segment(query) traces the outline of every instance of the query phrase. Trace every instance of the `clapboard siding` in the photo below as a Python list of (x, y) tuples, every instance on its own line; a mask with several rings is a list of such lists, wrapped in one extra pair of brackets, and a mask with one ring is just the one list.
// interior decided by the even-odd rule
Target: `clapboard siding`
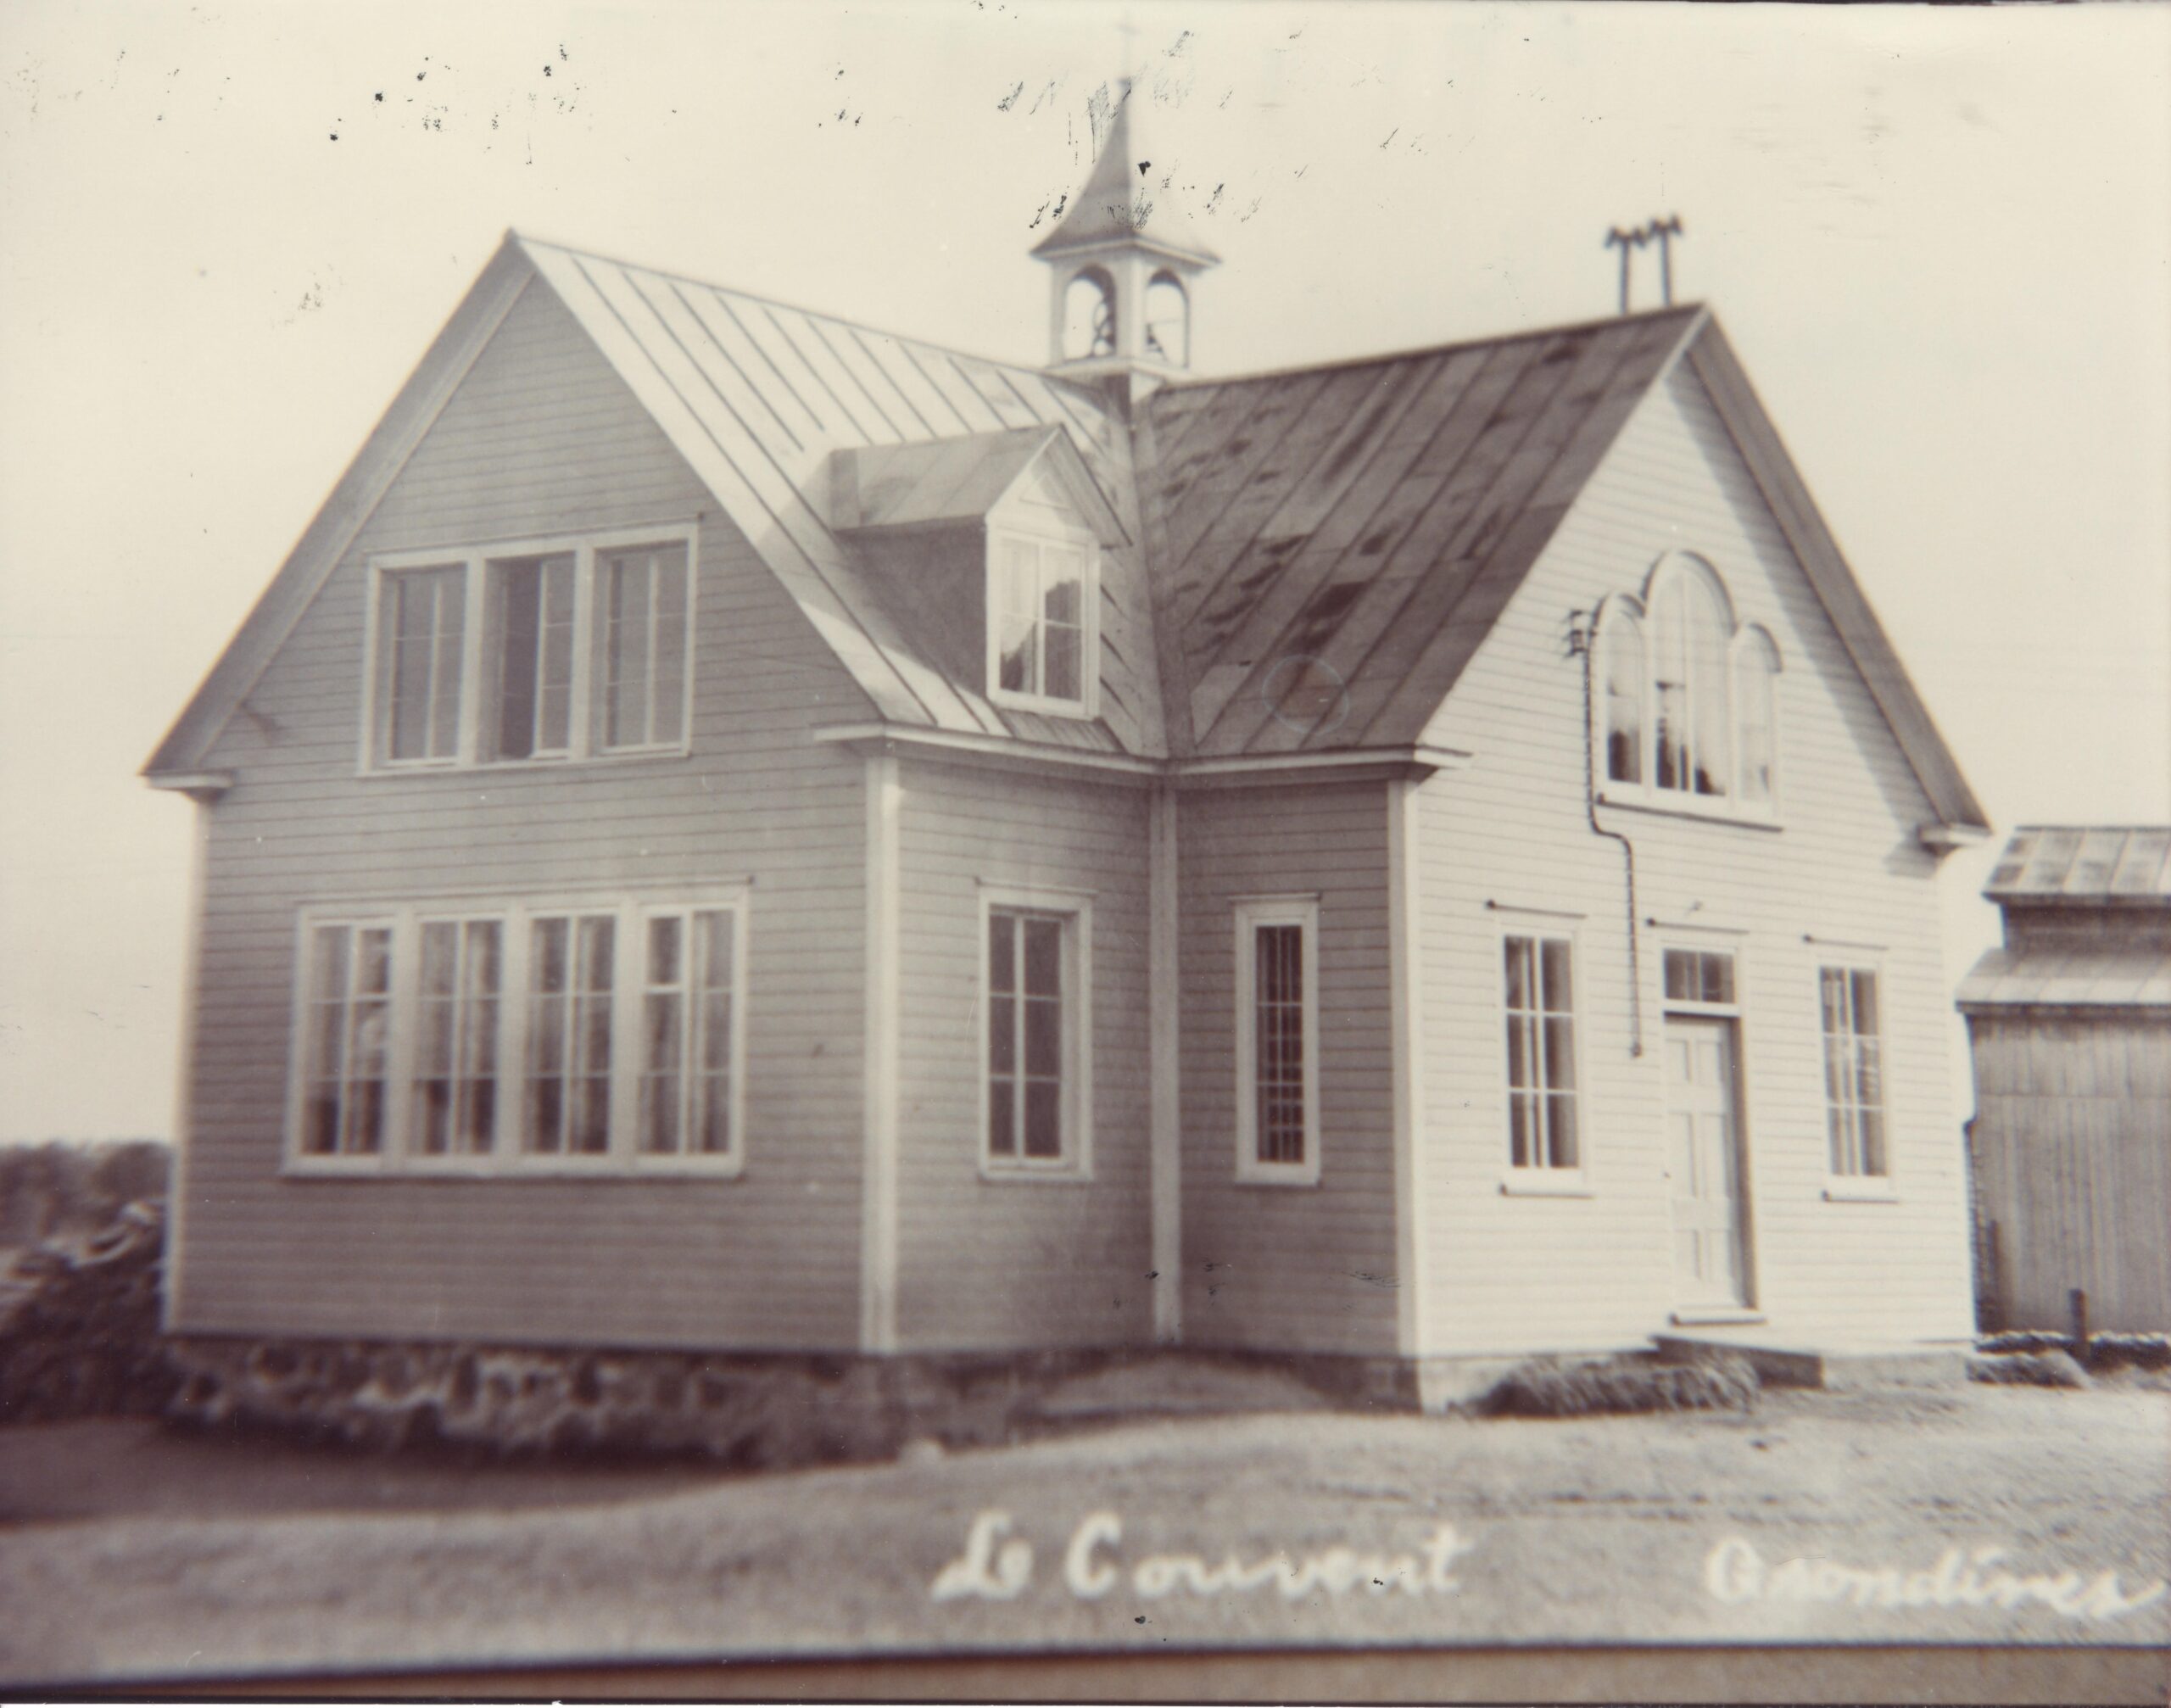
[[(1644, 401), (1431, 726), (1430, 740), (1477, 755), (1475, 766), (1431, 779), (1419, 793), (1426, 1063), (1429, 1350), (1445, 1352), (1630, 1344), (1666, 1324), (1674, 1301), (1664, 1128), (1661, 952), (1668, 946), (1731, 948), (1738, 954), (1755, 1298), (1774, 1335), (1863, 1341), (1965, 1335), (1971, 1328), (1962, 1149), (1946, 1079), (1948, 988), (1940, 963), (1932, 859), (1915, 839), (1931, 807), (1697, 380), (1680, 367)], [(1571, 618), (1610, 594), (1635, 591), (1658, 556), (1676, 547), (1704, 555), (1725, 578), (1740, 621), (1762, 623), (1781, 647), (1779, 830), (1601, 807), (1602, 822), (1634, 843), (1640, 928), (1641, 1054), (1634, 1052), (1623, 849), (1592, 832), (1587, 814), (1583, 662), (1567, 645)], [(1590, 1197), (1520, 1197), (1502, 1192), (1507, 1149), (1499, 936), (1519, 908), (1530, 926), (1575, 933)], [(1828, 1202), (1817, 966), (1867, 957), (1882, 972), (1895, 1203)], [(1822, 948), (1811, 938), (1879, 946), (1878, 952)]]
[[(1390, 1355), (1397, 1350), (1395, 1172), (1393, 1158), (1386, 790), (1381, 783), (1186, 792), (1179, 802), (1183, 1337), (1190, 1344)], [(1236, 1180), (1235, 898), (1266, 894), (1318, 895), (1321, 1165), (1317, 1186), (1240, 1183)]]
[[(868, 701), (545, 285), (533, 282), (219, 740), (208, 762), (238, 780), (211, 809), (178, 1328), (199, 1331), (470, 1337), (529, 1341), (758, 1348), (851, 1347), (857, 1341), (865, 810), (861, 763), (808, 740), (814, 725), (868, 716)], [(304, 905), (586, 886), (667, 895), (673, 886), (750, 879), (745, 1171), (738, 1180), (298, 1178), (280, 1174), (297, 913)], [(695, 519), (700, 526), (691, 757), (395, 778), (357, 776), (368, 555)]]
[(2130, 1011), (2121, 1013), (1973, 1013), (1968, 1019), (1975, 1073), (1976, 1114), (1973, 1135), (1980, 1217), (1995, 1255), (1995, 1285), (1999, 1313), (2008, 1327), (2065, 1327), (2072, 1288), (2087, 1292), (2089, 1321), (2102, 1329), (2171, 1331), (2171, 1245), (2164, 1233), (2171, 1211), (2171, 1015)]
[[(1040, 783), (1003, 773), (915, 763), (901, 767), (898, 1338), (906, 1349), (986, 1349), (1139, 1343), (1152, 1338), (1148, 1113), (1147, 795), (1138, 790)], [(980, 920), (982, 885), (1090, 894), (1093, 1125), (1090, 1180), (990, 1179), (980, 1173), (980, 1080), (985, 1059)]]

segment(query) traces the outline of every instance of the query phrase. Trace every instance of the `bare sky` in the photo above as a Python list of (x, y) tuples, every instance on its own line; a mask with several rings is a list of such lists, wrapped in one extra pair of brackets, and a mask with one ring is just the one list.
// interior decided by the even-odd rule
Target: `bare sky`
[[(1149, 146), (1172, 166), (1222, 265), (1197, 294), (1196, 365), (1210, 372), (1276, 366), (1601, 315), (1616, 305), (1607, 227), (1678, 212), (1677, 295), (1711, 302), (1995, 823), (2171, 821), (2171, 8), (1104, 5), (932, 0), (896, 5), (9, 3), (0, 8), (0, 1139), (165, 1133), (171, 1116), (191, 807), (134, 774), (508, 226), (1013, 360), (1043, 359), (1046, 288), (1026, 252), (1042, 209), (1087, 169), (1086, 98), (1123, 66), (1127, 9)], [(1978, 890), (1989, 849), (1947, 863), (1948, 970), (1955, 980), (1996, 929)]]

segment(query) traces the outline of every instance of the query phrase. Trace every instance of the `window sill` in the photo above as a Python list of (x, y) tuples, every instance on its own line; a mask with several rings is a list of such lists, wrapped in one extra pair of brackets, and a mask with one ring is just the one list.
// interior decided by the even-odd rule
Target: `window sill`
[(983, 1160), (979, 1169), (979, 1177), (985, 1183), (1001, 1185), (1085, 1185), (1092, 1183), (1093, 1176), (1090, 1168), (1070, 1164), (1036, 1168), (991, 1163)]
[(557, 756), (468, 762), (446, 761), (367, 764), (358, 768), (356, 776), (366, 779), (449, 776), (468, 778), (544, 773), (648, 762), (682, 761), (694, 756), (690, 746), (620, 749), (576, 757)]
[(1501, 1177), (1498, 1190), (1502, 1196), (1594, 1199), (1595, 1191), (1581, 1170), (1557, 1170), (1558, 1179), (1545, 1171), (1512, 1171)]
[(1599, 791), (1596, 801), (1603, 807), (1650, 814), (1771, 832), (1780, 832), (1784, 827), (1773, 812), (1742, 808), (1731, 801), (1665, 791), (1625, 792), (1619, 784)]
[(1281, 1189), (1298, 1189), (1316, 1188), (1320, 1184), (1319, 1170), (1309, 1168), (1293, 1168), (1284, 1169), (1260, 1168), (1240, 1169), (1234, 1176), (1235, 1184), (1240, 1186), (1258, 1186)]
[(1668, 1320), (1671, 1325), (1682, 1327), (1708, 1326), (1748, 1326), (1765, 1324), (1768, 1320), (1762, 1312), (1750, 1308), (1712, 1306), (1701, 1308), (1684, 1307), (1670, 1312)]
[(1833, 1177), (1827, 1180), (1821, 1196), (1828, 1202), (1895, 1203), (1900, 1202), (1898, 1193), (1889, 1180), (1872, 1178)]
[(517, 1162), (410, 1161), (396, 1164), (374, 1158), (340, 1161), (324, 1158), (290, 1159), (280, 1169), (282, 1178), (506, 1182), (533, 1180), (635, 1181), (649, 1178), (735, 1180), (744, 1173), (743, 1159), (628, 1159), (611, 1157), (570, 1161), (561, 1158), (522, 1159)]
[(1001, 708), (1019, 710), (1053, 717), (1089, 721), (1099, 716), (1097, 706), (1080, 701), (1056, 699), (1019, 694), (1013, 691), (997, 689), (991, 691), (988, 698), (992, 704)]

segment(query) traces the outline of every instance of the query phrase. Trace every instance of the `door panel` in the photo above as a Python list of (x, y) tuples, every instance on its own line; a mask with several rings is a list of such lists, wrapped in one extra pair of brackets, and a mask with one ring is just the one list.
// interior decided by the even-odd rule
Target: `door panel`
[(1727, 1020), (1668, 1016), (1664, 1024), (1667, 1121), (1677, 1299), (1683, 1305), (1736, 1307), (1746, 1304), (1738, 1121), (1733, 1029)]

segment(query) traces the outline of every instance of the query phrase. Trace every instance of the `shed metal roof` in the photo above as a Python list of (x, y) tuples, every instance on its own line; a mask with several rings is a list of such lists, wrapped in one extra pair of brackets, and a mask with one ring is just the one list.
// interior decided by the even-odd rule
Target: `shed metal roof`
[(1995, 901), (2171, 902), (2171, 827), (2108, 827), (2023, 826), (2015, 831), (1994, 869), (1983, 894)]
[(1998, 947), (1987, 951), (1960, 985), (1956, 999), (1961, 1008), (2036, 1007), (2143, 1007), (2171, 1009), (2171, 950), (2158, 948), (2105, 948)]

